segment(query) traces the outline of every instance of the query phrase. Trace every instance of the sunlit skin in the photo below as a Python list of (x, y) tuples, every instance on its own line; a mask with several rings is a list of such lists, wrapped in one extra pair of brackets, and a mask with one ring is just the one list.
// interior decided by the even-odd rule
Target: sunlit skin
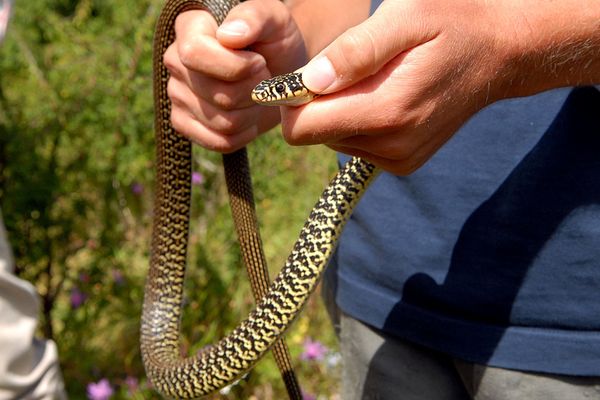
[[(429, 159), (468, 118), (485, 106), (500, 99), (533, 94), (550, 88), (600, 82), (600, 2), (591, 2), (582, 7), (579, 0), (494, 1), (386, 0), (372, 17), (368, 18), (368, 0), (292, 1), (286, 6), (274, 0), (244, 2), (234, 9), (220, 29), (205, 12), (186, 12), (177, 20), (177, 39), (164, 58), (173, 75), (168, 89), (174, 104), (172, 120), (178, 130), (204, 147), (223, 152), (230, 152), (244, 146), (261, 133), (281, 121), (284, 138), (292, 145), (323, 144), (347, 154), (362, 156), (390, 172), (403, 175), (411, 173)], [(301, 107), (281, 107), (281, 115), (276, 108), (255, 106), (249, 94), (258, 82), (272, 76), (303, 68), (304, 82), (313, 92), (325, 95)]]

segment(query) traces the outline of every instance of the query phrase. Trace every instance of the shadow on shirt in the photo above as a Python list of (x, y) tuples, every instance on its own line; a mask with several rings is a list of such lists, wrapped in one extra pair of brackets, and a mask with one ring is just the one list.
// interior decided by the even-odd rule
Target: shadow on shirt
[[(599, 214), (600, 196), (600, 91), (588, 86), (573, 90), (547, 132), (487, 201), (481, 204), (466, 221), (455, 245), (446, 279), (440, 286), (427, 274), (415, 274), (405, 284), (402, 301), (393, 308), (384, 326), (384, 330), (400, 332), (418, 332), (408, 340), (484, 365), (493, 358), (501, 340), (510, 326), (587, 331), (600, 330), (600, 270), (599, 259), (592, 256), (595, 250), (600, 255), (600, 222), (586, 217)], [(410, 309), (426, 310), (438, 323), (429, 327), (427, 318), (407, 317)], [(447, 326), (455, 332), (442, 332), (444, 325), (439, 318), (465, 323)], [(484, 326), (490, 328), (477, 333), (476, 326)], [(513, 354), (513, 358), (518, 366), (519, 354)], [(377, 352), (385, 352), (384, 344)]]

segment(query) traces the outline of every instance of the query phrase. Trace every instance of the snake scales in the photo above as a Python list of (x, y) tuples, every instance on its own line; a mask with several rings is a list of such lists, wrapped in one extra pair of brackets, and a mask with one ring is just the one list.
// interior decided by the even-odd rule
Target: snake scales
[(237, 0), (167, 0), (159, 17), (154, 40), (154, 82), (156, 149), (156, 185), (150, 267), (146, 284), (141, 327), (141, 352), (146, 371), (154, 387), (165, 396), (176, 398), (195, 398), (215, 391), (234, 381), (251, 368), (272, 346), (291, 398), (300, 399), (301, 395), (290, 365), (287, 349), (280, 338), (296, 317), (315, 288), (332, 253), (339, 235), (354, 206), (374, 176), (375, 166), (356, 157), (342, 168), (322, 194), (301, 231), (298, 239), (284, 266), (267, 291), (266, 268), (256, 221), (246, 152), (243, 150), (224, 156), (223, 160), (234, 220), (242, 248), (244, 260), (249, 269), (253, 290), (259, 301), (254, 311), (227, 336), (198, 354), (187, 358), (180, 355), (179, 336), (187, 246), (191, 187), (191, 143), (174, 131), (169, 120), (171, 107), (166, 90), (169, 75), (162, 62), (164, 52), (174, 39), (174, 22), (177, 14), (190, 9), (204, 9), (209, 11), (220, 25), (229, 10), (237, 4)]

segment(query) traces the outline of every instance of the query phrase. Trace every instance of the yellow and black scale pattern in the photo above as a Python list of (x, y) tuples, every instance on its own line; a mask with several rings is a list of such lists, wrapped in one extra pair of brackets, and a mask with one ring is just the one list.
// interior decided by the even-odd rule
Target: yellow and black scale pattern
[[(141, 352), (146, 371), (154, 387), (166, 396), (174, 398), (196, 398), (224, 387), (248, 371), (283, 334), (296, 317), (316, 286), (332, 253), (339, 235), (354, 206), (374, 176), (376, 168), (368, 162), (355, 158), (342, 168), (324, 192), (311, 213), (284, 267), (272, 284), (267, 294), (245, 321), (220, 341), (194, 357), (180, 357), (179, 333), (187, 248), (191, 185), (191, 144), (174, 131), (170, 123), (170, 104), (166, 91), (168, 72), (162, 62), (162, 56), (174, 37), (173, 24), (177, 15), (184, 10), (195, 8), (209, 9), (220, 24), (228, 11), (237, 1), (215, 0), (168, 0), (159, 18), (154, 45), (154, 77), (156, 144), (157, 149), (155, 205), (150, 266), (145, 291), (141, 331)], [(245, 150), (223, 157), (229, 187), (242, 188), (238, 192), (246, 197), (250, 180)], [(262, 257), (258, 233), (247, 227), (255, 223), (255, 216), (241, 215), (247, 212), (234, 207), (236, 201), (232, 201), (234, 219), (244, 226), (237, 229), (243, 233), (251, 253), (243, 258), (258, 260)], [(242, 201), (249, 209), (253, 209), (251, 197)], [(300, 395), (289, 392), (293, 399)]]

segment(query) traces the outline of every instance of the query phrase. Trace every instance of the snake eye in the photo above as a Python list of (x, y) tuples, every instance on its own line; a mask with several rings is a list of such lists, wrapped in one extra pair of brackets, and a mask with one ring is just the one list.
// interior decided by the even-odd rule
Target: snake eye
[(279, 93), (284, 93), (285, 91), (285, 85), (283, 83), (279, 83), (275, 85), (275, 90)]

